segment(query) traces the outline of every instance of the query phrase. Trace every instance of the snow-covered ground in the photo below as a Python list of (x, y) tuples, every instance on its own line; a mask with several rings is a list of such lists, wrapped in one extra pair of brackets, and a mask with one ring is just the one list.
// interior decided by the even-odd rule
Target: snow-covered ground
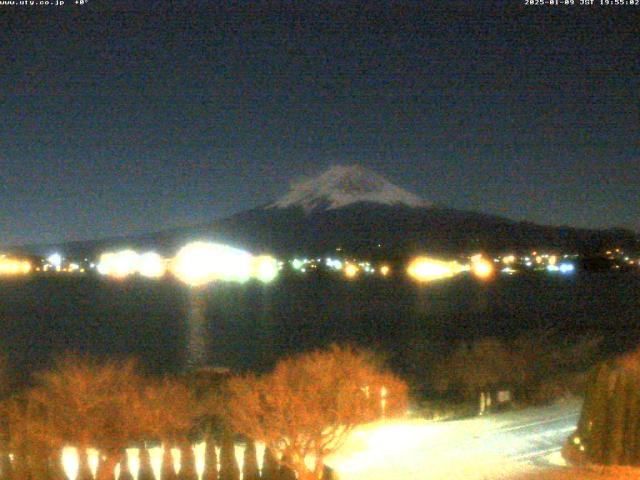
[(577, 400), (545, 407), (522, 410), (464, 420), (444, 422), (432, 422), (421, 419), (389, 420), (366, 425), (355, 431), (341, 450), (325, 462), (338, 472), (340, 480), (404, 480), (507, 479), (532, 469), (554, 466), (561, 462), (560, 451), (563, 442), (575, 428), (579, 414), (580, 404)]

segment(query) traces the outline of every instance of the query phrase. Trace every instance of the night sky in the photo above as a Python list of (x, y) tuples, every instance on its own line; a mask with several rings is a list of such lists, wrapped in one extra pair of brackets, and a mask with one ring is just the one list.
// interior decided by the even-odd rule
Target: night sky
[(85, 7), (0, 7), (0, 245), (82, 239), (142, 232), (210, 220), (265, 203), (283, 194), (292, 178), (316, 174), (332, 165), (358, 163), (379, 172), (393, 182), (439, 204), (544, 223), (592, 227), (624, 226), (640, 231), (640, 7), (525, 7), (521, 1), (482, 2), (482, 9), (463, 2), (429, 2), (430, 8), (416, 9), (417, 2), (221, 2), (90, 1)]

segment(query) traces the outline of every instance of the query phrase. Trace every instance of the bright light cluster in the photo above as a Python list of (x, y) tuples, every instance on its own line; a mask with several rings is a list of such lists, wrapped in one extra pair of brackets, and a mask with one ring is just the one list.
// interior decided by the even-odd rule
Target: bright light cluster
[(154, 252), (148, 252), (141, 254), (128, 249), (117, 252), (110, 252), (102, 254), (96, 267), (100, 274), (116, 278), (125, 278), (136, 273), (149, 278), (159, 278), (165, 275), (166, 269), (166, 262), (160, 255)]
[(415, 258), (411, 261), (407, 269), (407, 273), (414, 279), (421, 282), (429, 282), (452, 277), (460, 273), (466, 269), (456, 261), (444, 261), (424, 256)]
[(552, 272), (558, 272), (564, 274), (569, 274), (574, 272), (575, 271), (575, 267), (572, 263), (568, 262), (563, 262), (557, 265), (548, 265), (547, 267), (547, 271)]
[(205, 242), (193, 242), (183, 247), (172, 261), (171, 266), (172, 273), (179, 279), (190, 286), (200, 286), (218, 280), (245, 282), (251, 277), (253, 270), (253, 257), (247, 252), (221, 244)]
[(364, 273), (371, 274), (375, 273), (375, 270), (369, 262), (362, 262), (358, 263), (358, 266)]
[(191, 286), (197, 287), (215, 281), (245, 282), (251, 278), (255, 278), (266, 283), (276, 278), (280, 269), (280, 264), (275, 258), (266, 255), (255, 257), (245, 251), (221, 244), (206, 242), (193, 242), (182, 248), (171, 262), (171, 271), (178, 279)]
[(27, 274), (31, 271), (32, 267), (31, 263), (27, 260), (24, 260), (10, 257), (4, 256), (0, 256), (0, 275), (14, 275)]
[(330, 258), (326, 258), (325, 261), (326, 266), (335, 270), (340, 271), (343, 269), (343, 263), (341, 260), (337, 259)]

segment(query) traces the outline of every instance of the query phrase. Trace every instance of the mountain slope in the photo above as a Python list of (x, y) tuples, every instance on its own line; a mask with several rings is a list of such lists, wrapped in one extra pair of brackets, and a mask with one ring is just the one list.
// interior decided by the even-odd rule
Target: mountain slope
[[(466, 253), (482, 250), (493, 252), (534, 249), (557, 249), (564, 252), (595, 253), (616, 246), (638, 250), (640, 246), (639, 234), (626, 230), (592, 230), (538, 225), (527, 222), (517, 222), (498, 216), (439, 207), (391, 183), (376, 173), (358, 166), (340, 166), (331, 168), (317, 177), (294, 183), (284, 196), (270, 204), (207, 223), (138, 236), (69, 243), (59, 247), (69, 255), (73, 253), (92, 257), (105, 250), (126, 247), (155, 249), (170, 256), (185, 242), (197, 239), (208, 239), (227, 243), (256, 252), (271, 252), (284, 256), (325, 254), (340, 248), (345, 252), (376, 258), (402, 258), (419, 252)], [(37, 254), (49, 254), (54, 245), (27, 248)]]

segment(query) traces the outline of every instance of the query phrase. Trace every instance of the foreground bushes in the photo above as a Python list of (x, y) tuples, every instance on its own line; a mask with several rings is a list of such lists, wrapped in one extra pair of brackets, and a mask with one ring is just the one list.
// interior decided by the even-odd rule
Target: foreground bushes
[(258, 378), (251, 375), (231, 380), (228, 385), (229, 405), (242, 404), (241, 408), (231, 408), (227, 415), (233, 429), (250, 437), (264, 440), (269, 449), (281, 459), (283, 463), (297, 473), (300, 480), (321, 478), (324, 468), (323, 459), (338, 449), (357, 425), (388, 415), (396, 415), (407, 410), (407, 386), (393, 375), (382, 373), (367, 356), (348, 349), (333, 347), (329, 352), (315, 352), (286, 360), (279, 363), (271, 374)]
[(480, 339), (470, 343), (462, 342), (449, 354), (437, 362), (431, 380), (433, 389), (441, 394), (457, 395), (467, 401), (476, 401), (481, 394), (490, 395), (498, 389), (508, 389), (513, 393), (513, 398), (523, 403), (536, 404), (543, 403), (570, 395), (581, 394), (585, 380), (584, 372), (593, 365), (601, 339), (597, 337), (584, 336), (569, 341), (562, 336), (558, 340), (550, 331), (518, 337), (510, 342), (491, 337)]
[(565, 455), (574, 462), (587, 461), (591, 463), (607, 465), (627, 465), (640, 466), (640, 349), (617, 358), (606, 361), (594, 368), (587, 383), (586, 395), (577, 430), (565, 448)]
[[(318, 351), (281, 361), (269, 375), (232, 378), (225, 382), (203, 380), (202, 375), (155, 379), (141, 375), (135, 363), (130, 361), (98, 362), (77, 357), (68, 357), (56, 363), (51, 371), (36, 376), (32, 387), (5, 401), (2, 406), (4, 444), (0, 446), (5, 456), (10, 451), (14, 458), (12, 470), (14, 479), (60, 478), (59, 460), (62, 447), (70, 444), (83, 454), (89, 447), (100, 451), (97, 478), (107, 480), (113, 478), (115, 465), (120, 463), (125, 474), (124, 450), (131, 446), (164, 445), (163, 478), (172, 478), (172, 468), (167, 468), (174, 460), (169, 449), (181, 449), (181, 479), (195, 479), (195, 466), (191, 443), (206, 441), (207, 479), (236, 480), (239, 476), (241, 463), (246, 480), (258, 478), (258, 465), (263, 462), (250, 438), (269, 448), (265, 452), (262, 477), (279, 480), (288, 468), (302, 480), (320, 478), (324, 469), (323, 458), (339, 447), (356, 425), (381, 417), (403, 412), (406, 408), (407, 389), (404, 383), (382, 369), (369, 355), (347, 348), (333, 347), (327, 351)], [(144, 477), (148, 476), (149, 464), (148, 452), (142, 451)], [(87, 473), (86, 458), (82, 455), (81, 472)], [(237, 434), (242, 435), (244, 448), (237, 445)]]

